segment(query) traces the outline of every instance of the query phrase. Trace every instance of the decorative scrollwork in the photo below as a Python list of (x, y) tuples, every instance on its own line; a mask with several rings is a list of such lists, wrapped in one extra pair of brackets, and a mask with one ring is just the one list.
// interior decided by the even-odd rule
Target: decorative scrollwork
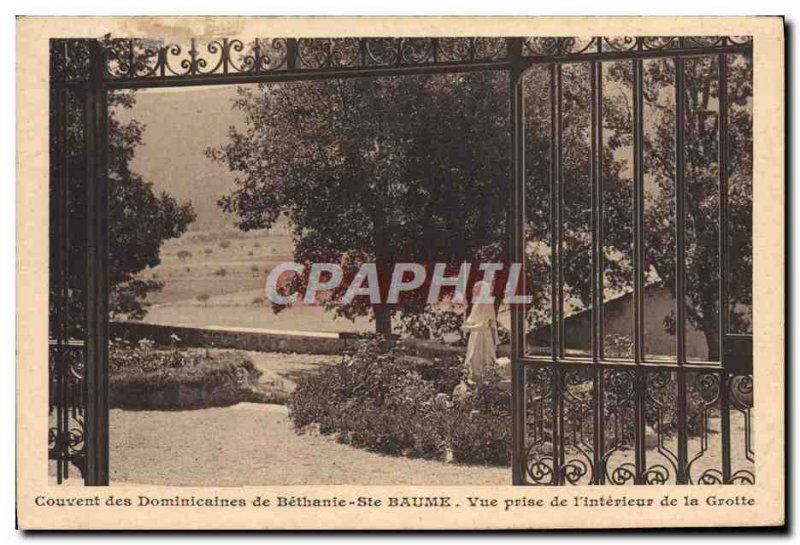
[(752, 375), (740, 375), (731, 377), (729, 382), (730, 386), (730, 393), (731, 400), (735, 407), (741, 410), (746, 410), (752, 408), (753, 404), (753, 380)]
[(698, 484), (705, 485), (714, 485), (723, 484), (723, 476), (721, 472), (717, 469), (713, 468), (709, 468), (704, 471), (697, 480)]
[(674, 48), (679, 46), (680, 42), (678, 37), (674, 36), (662, 37), (654, 36), (652, 37), (645, 37), (639, 38), (640, 42), (640, 48), (644, 50), (654, 51)]
[(582, 478), (588, 475), (591, 477), (589, 468), (591, 467), (591, 462), (588, 464), (582, 460), (578, 459), (572, 459), (568, 461), (561, 467), (562, 481), (568, 484), (579, 484)]
[(640, 40), (632, 36), (611, 36), (602, 38), (602, 44), (604, 49), (619, 52), (636, 50), (641, 44)]
[(474, 40), (470, 38), (438, 38), (438, 45), (439, 57), (445, 61), (452, 62), (467, 61), (471, 59), (474, 49)]
[(49, 458), (56, 461), (58, 468), (58, 478), (63, 480), (68, 474), (69, 463), (82, 469), (85, 459), (84, 428), (85, 394), (84, 390), (85, 358), (83, 342), (76, 340), (60, 340), (50, 339), (49, 344), (49, 402), (50, 424), (48, 431), (48, 446)]
[(755, 484), (755, 478), (754, 474), (749, 470), (743, 469), (735, 472), (731, 477), (730, 484), (740, 484), (751, 485)]
[[(99, 41), (104, 46), (106, 79), (115, 80), (267, 73), (282, 70), (335, 70), (353, 68), (429, 65), (486, 61), (506, 61), (509, 57), (509, 37), (473, 37), (297, 38), (260, 38), (248, 43), (236, 38), (215, 39), (201, 44), (193, 39), (188, 44), (166, 43), (156, 39), (112, 38), (107, 36)], [(562, 37), (522, 37), (522, 55), (529, 57), (579, 57), (584, 54), (642, 52), (670, 49), (711, 49), (749, 45), (753, 39), (747, 36), (693, 37), (645, 37), (617, 36), (609, 37), (566, 36)], [(51, 79), (55, 81), (84, 80), (90, 77), (91, 39), (59, 39), (51, 41)]]
[(632, 463), (626, 462), (613, 469), (608, 476), (608, 479), (611, 484), (620, 485), (635, 484), (636, 478), (636, 474), (635, 465)]
[[(644, 438), (644, 444), (648, 446), (648, 438), (655, 434), (655, 452), (670, 465), (677, 476), (679, 460), (676, 453), (667, 446), (669, 431), (672, 425), (670, 416), (672, 401), (675, 397), (676, 383), (674, 373), (667, 371), (648, 372), (644, 381), (645, 386), (644, 391), (644, 412), (647, 425), (643, 428)], [(672, 474), (668, 468), (663, 464), (656, 464), (645, 470), (642, 479), (645, 484), (666, 484), (671, 478)]]
[(686, 44), (692, 46), (708, 48), (718, 47), (726, 45), (727, 41), (727, 37), (723, 36), (688, 36), (683, 38)]
[(705, 404), (706, 406), (710, 406), (717, 402), (719, 398), (721, 390), (720, 385), (720, 376), (716, 373), (697, 373), (695, 376), (694, 385), (694, 389)]
[(553, 484), (555, 476), (553, 457), (552, 408), (553, 382), (552, 368), (546, 366), (527, 368), (525, 374), (526, 447), (523, 458), (524, 470), (527, 479), (530, 484)]
[(644, 473), (642, 479), (644, 484), (651, 485), (659, 485), (668, 484), (671, 480), (671, 474), (669, 468), (661, 464), (657, 464), (648, 468)]
[(553, 461), (552, 457), (530, 457), (530, 451), (528, 450), (524, 459), (526, 460), (525, 467), (525, 471), (528, 481), (532, 484), (542, 485), (553, 484), (554, 480)]
[(400, 59), (402, 63), (413, 65), (426, 63), (432, 61), (434, 47), (432, 39), (428, 38), (404, 38), (400, 40)]
[(507, 55), (507, 40), (504, 38), (476, 38), (474, 42), (474, 58), (481, 60), (491, 60), (505, 58)]
[(360, 50), (359, 39), (353, 38), (316, 38), (312, 39), (298, 39), (298, 64), (301, 68), (310, 69), (339, 68), (356, 66), (359, 62)]
[[(721, 379), (719, 373), (707, 372), (699, 372), (694, 374), (694, 378), (688, 391), (689, 398), (697, 400), (692, 404), (696, 407), (692, 414), (688, 414), (688, 428), (699, 435), (699, 450), (688, 461), (686, 471), (689, 482), (693, 482), (693, 469), (697, 462), (703, 458), (709, 449), (710, 412), (716, 407), (720, 399), (721, 391)], [(698, 479), (698, 484), (714, 484), (715, 474), (706, 469)]]
[(635, 465), (628, 461), (634, 445), (633, 425), (634, 421), (634, 397), (639, 374), (631, 370), (620, 370), (603, 372), (604, 392), (602, 403), (604, 410), (604, 436), (605, 440), (602, 446), (601, 466), (598, 470), (599, 474), (605, 476), (606, 481), (612, 484), (633, 484), (636, 478)]

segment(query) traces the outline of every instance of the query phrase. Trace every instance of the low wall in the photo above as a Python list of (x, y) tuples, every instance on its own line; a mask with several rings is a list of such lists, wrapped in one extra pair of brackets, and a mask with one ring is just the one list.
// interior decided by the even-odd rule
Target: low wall
[(162, 346), (169, 346), (173, 344), (172, 335), (178, 336), (177, 344), (182, 347), (207, 347), (236, 349), (269, 352), (319, 354), (341, 354), (347, 345), (356, 342), (351, 338), (335, 333), (298, 332), (243, 328), (227, 328), (189, 327), (166, 325), (132, 321), (113, 321), (109, 323), (111, 340), (122, 339), (132, 342), (147, 338)]
[[(113, 321), (109, 323), (111, 340), (121, 339), (131, 342), (136, 342), (143, 338), (150, 339), (160, 346), (173, 346), (172, 335), (178, 336), (177, 344), (181, 347), (206, 347), (248, 350), (266, 352), (319, 354), (338, 355), (358, 340), (359, 336), (351, 333), (286, 331), (250, 328), (228, 327), (224, 328), (176, 326), (133, 321)], [(438, 342), (415, 339), (404, 339), (402, 343), (404, 354), (429, 359), (451, 355), (465, 356), (466, 348), (444, 345)], [(510, 356), (510, 351), (508, 345), (501, 345), (497, 351), (498, 356)]]
[[(428, 359), (453, 355), (464, 357), (466, 354), (466, 347), (446, 345), (436, 341), (408, 338), (410, 339), (403, 339), (401, 343), (404, 353), (410, 356), (420, 357)], [(510, 345), (501, 345), (497, 347), (497, 357), (510, 357)]]

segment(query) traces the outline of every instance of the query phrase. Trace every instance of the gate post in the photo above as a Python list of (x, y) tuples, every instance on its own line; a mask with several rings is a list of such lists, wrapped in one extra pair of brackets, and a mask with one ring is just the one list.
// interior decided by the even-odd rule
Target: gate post
[(85, 87), (86, 182), (85, 187), (86, 218), (85, 291), (86, 339), (86, 370), (85, 383), (87, 403), (85, 425), (86, 469), (84, 480), (87, 486), (106, 486), (109, 482), (109, 466), (108, 339), (108, 188), (107, 165), (108, 141), (107, 105), (108, 91), (104, 81), (105, 71), (105, 56), (103, 46), (97, 39), (91, 42), (90, 78)]
[[(510, 197), (510, 262), (521, 264), (521, 285), (524, 286), (524, 182), (525, 168), (524, 145), (524, 99), (522, 83), (524, 68), (521, 57), (522, 38), (509, 38), (508, 43), (508, 54), (511, 64), (509, 73), (510, 99), (511, 152), (510, 159), (511, 186)], [(525, 312), (524, 305), (514, 303), (511, 307), (512, 404), (511, 410), (512, 420), (512, 484), (519, 485), (524, 484), (525, 412), (525, 371), (520, 359), (524, 352)]]

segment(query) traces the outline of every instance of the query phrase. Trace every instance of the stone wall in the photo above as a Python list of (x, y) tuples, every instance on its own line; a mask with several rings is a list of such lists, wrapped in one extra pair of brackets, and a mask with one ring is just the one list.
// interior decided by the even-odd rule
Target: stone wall
[[(172, 346), (173, 342), (182, 347), (202, 347), (236, 349), (266, 352), (320, 354), (338, 355), (359, 339), (359, 335), (351, 333), (307, 332), (230, 327), (226, 328), (192, 327), (176, 326), (133, 321), (111, 321), (110, 325), (110, 338), (136, 342), (143, 338), (150, 339), (160, 346)], [(430, 359), (452, 355), (465, 356), (466, 347), (449, 346), (433, 341), (414, 339), (404, 339), (402, 343), (405, 354)], [(510, 355), (510, 347), (502, 344), (497, 351), (498, 357)], [(178, 341), (173, 341), (172, 335), (177, 337)]]
[[(122, 339), (132, 342), (145, 338), (152, 340), (159, 346), (171, 346), (174, 342), (181, 347), (200, 347), (236, 349), (269, 352), (320, 354), (340, 354), (348, 344), (354, 342), (351, 336), (334, 333), (297, 332), (232, 327), (223, 329), (202, 327), (184, 327), (132, 321), (114, 321), (109, 324), (110, 328), (110, 336), (111, 340)], [(178, 341), (173, 341), (172, 335), (177, 337)]]

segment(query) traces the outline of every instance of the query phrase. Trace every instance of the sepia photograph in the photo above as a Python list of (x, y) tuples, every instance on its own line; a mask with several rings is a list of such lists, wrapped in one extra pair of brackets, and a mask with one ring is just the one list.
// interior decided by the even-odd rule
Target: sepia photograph
[[(473, 35), (454, 20), (442, 31), (385, 35), (302, 32), (271, 20), (268, 34), (249, 34), (223, 18), (193, 24), (124, 18), (105, 26), (100, 18), (82, 35), (58, 30), (48, 35), (43, 136), (48, 142), (42, 191), (47, 241), (47, 338), (46, 390), (47, 433), (29, 439), (46, 458), (29, 467), (47, 490), (31, 500), (46, 516), (85, 490), (89, 507), (96, 493), (130, 490), (133, 508), (219, 507), (318, 508), (496, 509), (562, 505), (575, 509), (652, 506), (672, 494), (687, 506), (746, 508), (761, 487), (783, 485), (756, 463), (760, 444), (784, 445), (775, 380), (783, 360), (754, 361), (754, 326), (766, 324), (754, 303), (754, 255), (765, 232), (754, 229), (754, 187), (772, 182), (757, 175), (755, 62), (760, 36), (746, 23), (707, 35), (692, 30), (629, 33), (552, 25), (539, 35), (483, 27)], [(317, 493), (265, 494), (269, 487), (316, 487)], [(413, 494), (373, 494), (370, 487), (398, 487)], [(437, 487), (461, 487), (465, 498), (432, 491)], [(483, 499), (481, 490), (503, 490), (505, 500)], [(783, 270), (772, 264), (772, 282), (783, 289)], [(19, 399), (31, 411), (26, 420), (46, 410)], [(612, 526), (628, 525), (621, 508)], [(520, 520), (521, 528), (549, 524)]]

